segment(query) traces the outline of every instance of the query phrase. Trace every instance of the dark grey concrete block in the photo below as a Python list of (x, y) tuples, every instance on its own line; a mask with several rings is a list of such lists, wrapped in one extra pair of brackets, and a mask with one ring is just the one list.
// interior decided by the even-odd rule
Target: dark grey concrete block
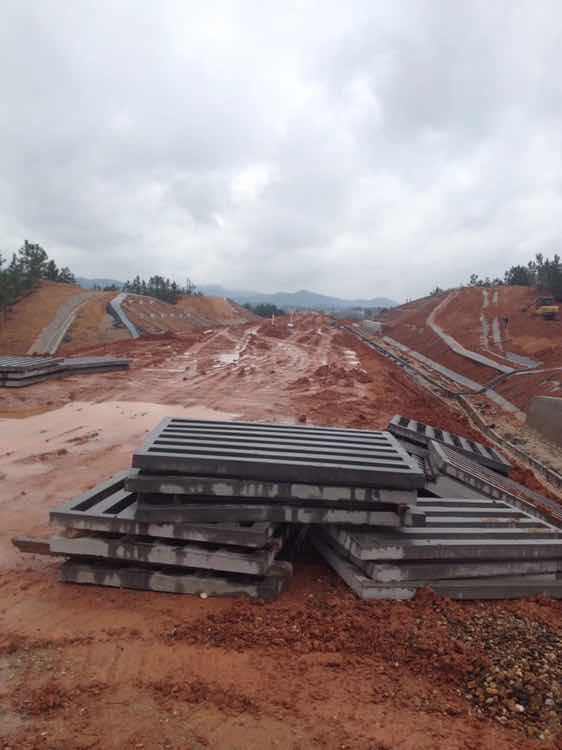
[(143, 522), (136, 518), (137, 499), (135, 493), (128, 492), (123, 489), (126, 472), (120, 472), (109, 480), (82, 494), (50, 513), (50, 522), (60, 526), (82, 530), (107, 532), (165, 539), (171, 539), (258, 548), (263, 547), (270, 542), (275, 529), (274, 524), (254, 522), (242, 523), (237, 520), (230, 522), (193, 523), (164, 521), (159, 518)]
[(484, 535), (461, 536), (442, 534), (438, 536), (422, 537), (402, 534), (402, 531), (366, 529), (338, 526), (326, 527), (326, 532), (342, 547), (358, 559), (381, 562), (385, 561), (418, 560), (438, 561), (447, 560), (525, 560), (562, 558), (562, 540), (556, 533), (546, 534), (538, 538), (523, 533), (516, 537), (496, 534)]
[(461, 436), (400, 415), (395, 415), (388, 426), (388, 430), (394, 434), (414, 443), (421, 445), (428, 446), (431, 441), (441, 443), (454, 450), (469, 457), (479, 463), (503, 474), (508, 474), (511, 467), (507, 459), (495, 449)]
[(438, 594), (452, 599), (509, 599), (536, 596), (542, 594), (554, 598), (562, 598), (562, 581), (552, 574), (493, 577), (451, 580), (394, 582), (385, 584), (373, 581), (360, 569), (336, 552), (316, 536), (312, 542), (326, 561), (361, 599), (368, 600), (384, 599), (397, 600), (405, 600), (412, 599), (419, 588), (429, 587)]
[(136, 515), (139, 521), (159, 520), (171, 523), (199, 523), (213, 521), (233, 521), (308, 524), (356, 524), (369, 526), (398, 527), (408, 524), (425, 522), (423, 513), (419, 513), (414, 509), (404, 509), (397, 513), (397, 508), (381, 510), (345, 509), (304, 505), (285, 505), (257, 503), (229, 503), (193, 502), (174, 505), (156, 505), (138, 501)]
[(189, 594), (203, 596), (245, 596), (262, 599), (274, 599), (285, 589), (292, 575), (291, 563), (277, 562), (272, 565), (266, 576), (261, 577), (223, 574), (219, 575), (206, 571), (177, 571), (173, 569), (152, 569), (98, 561), (86, 561), (72, 560), (64, 563), (60, 570), (60, 580), (64, 582), (86, 584), (180, 594)]
[[(269, 431), (278, 434), (275, 440), (256, 435), (256, 424), (234, 423), (247, 435), (221, 439), (221, 433), (229, 429), (232, 423), (200, 422), (168, 418), (162, 421), (148, 437), (142, 449), (135, 451), (132, 466), (158, 473), (174, 472), (200, 476), (233, 477), (279, 482), (303, 482), (319, 484), (412, 489), (423, 486), (425, 481), (423, 473), (390, 433), (353, 431), (352, 435), (343, 430), (337, 431), (337, 442), (332, 441), (336, 431), (319, 428), (292, 428), (276, 425), (266, 425)], [(177, 426), (189, 426), (189, 437), (178, 434)], [(363, 439), (359, 444), (354, 438), (357, 433), (362, 434)], [(218, 432), (208, 435), (209, 424)], [(293, 432), (298, 432), (299, 437), (293, 437)], [(330, 433), (327, 440), (324, 433)]]
[(113, 537), (99, 536), (82, 536), (75, 538), (56, 537), (50, 540), (50, 553), (74, 557), (93, 557), (133, 563), (149, 564), (153, 566), (173, 566), (179, 568), (203, 569), (262, 576), (266, 574), (282, 546), (282, 538), (275, 538), (264, 548), (247, 550), (236, 548), (190, 543), (176, 543), (127, 537)]
[(265, 501), (289, 502), (293, 505), (297, 501), (343, 505), (354, 507), (360, 504), (366, 508), (378, 504), (415, 505), (417, 501), (417, 490), (397, 490), (369, 487), (333, 486), (307, 483), (287, 482), (271, 482), (229, 477), (214, 477), (165, 474), (159, 475), (132, 469), (125, 479), (125, 489), (145, 494), (183, 495), (189, 498), (195, 496), (213, 498), (261, 499)]
[[(526, 487), (483, 466), (463, 455), (431, 440), (429, 448), (429, 461), (438, 477), (437, 482), (441, 482), (441, 492), (448, 497), (455, 497), (455, 491), (470, 493), (506, 502), (522, 511), (539, 519), (562, 525), (562, 505), (557, 501), (535, 492)], [(435, 490), (430, 481), (427, 488)]]

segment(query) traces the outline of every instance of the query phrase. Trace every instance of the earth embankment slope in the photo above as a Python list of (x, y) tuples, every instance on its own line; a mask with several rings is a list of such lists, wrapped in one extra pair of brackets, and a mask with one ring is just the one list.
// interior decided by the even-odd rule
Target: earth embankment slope
[(497, 391), (525, 411), (533, 395), (561, 395), (562, 372), (555, 369), (562, 367), (562, 322), (558, 320), (546, 320), (533, 314), (538, 291), (529, 287), (490, 287), (471, 287), (413, 301), (390, 311), (383, 316), (384, 333), (441, 364), (484, 385), (497, 377), (499, 371), (492, 366), (479, 364), (453, 351), (431, 326), (431, 318), (444, 333), (452, 337), (465, 348), (485, 357), (500, 366), (520, 370), (535, 368), (537, 373), (511, 377), (496, 386)]
[(22, 298), (8, 310), (4, 321), (0, 321), (0, 354), (25, 355), (44, 329), (55, 316), (59, 308), (84, 291), (78, 285), (57, 283), (43, 280), (38, 287)]
[[(116, 296), (116, 292), (87, 292), (76, 285), (42, 281), (39, 286), (21, 299), (7, 311), (5, 318), (0, 324), (0, 354), (25, 355), (57, 319), (68, 304), (83, 295), (83, 299), (57, 350), (57, 354), (73, 354), (87, 347), (92, 347), (130, 339), (130, 335), (108, 311), (109, 302)], [(177, 304), (173, 305), (151, 298), (132, 294), (126, 298), (124, 309), (143, 334), (190, 333), (220, 326), (242, 325), (258, 319), (253, 313), (227, 299), (195, 296), (178, 300)]]

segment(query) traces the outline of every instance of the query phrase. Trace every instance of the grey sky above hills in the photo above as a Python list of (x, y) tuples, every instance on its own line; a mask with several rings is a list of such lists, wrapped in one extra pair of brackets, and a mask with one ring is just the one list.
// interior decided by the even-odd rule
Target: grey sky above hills
[(537, 252), (551, 254), (559, 250), (562, 231), (562, 191), (558, 156), (562, 153), (561, 29), (562, 5), (555, 0), (444, 2), (437, 0), (305, 0), (296, 4), (218, 0), (212, 2), (129, 0), (76, 3), (53, 0), (3, 0), (1, 27), (0, 249), (8, 255), (26, 240), (41, 243), (59, 265), (67, 265), (78, 275), (127, 277), (128, 273), (202, 279), (236, 289), (310, 289), (348, 299), (383, 295), (401, 301), (466, 281), (473, 272), (494, 278), (511, 264), (524, 263)]

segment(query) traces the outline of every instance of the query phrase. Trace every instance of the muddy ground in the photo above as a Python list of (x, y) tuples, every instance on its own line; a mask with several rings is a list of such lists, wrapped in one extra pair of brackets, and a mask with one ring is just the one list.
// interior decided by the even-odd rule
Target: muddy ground
[(18, 554), (9, 541), (14, 535), (47, 535), (47, 511), (129, 464), (131, 452), (160, 417), (169, 414), (379, 428), (398, 412), (459, 432), (473, 434), (463, 419), (406, 379), (402, 372), (348, 335), (331, 327), (320, 316), (301, 316), (290, 327), (285, 320), (184, 336), (166, 336), (88, 349), (90, 353), (128, 354), (134, 362), (130, 372), (68, 378), (0, 396), (0, 748), (91, 748), (216, 748), (222, 750), (267, 748), (389, 750), (561, 747), (560, 708), (562, 604), (545, 600), (516, 603), (461, 604), (441, 600), (424, 591), (413, 603), (361, 603), (305, 545), (295, 560), (295, 576), (288, 591), (274, 603), (216, 600), (58, 584), (56, 560)]

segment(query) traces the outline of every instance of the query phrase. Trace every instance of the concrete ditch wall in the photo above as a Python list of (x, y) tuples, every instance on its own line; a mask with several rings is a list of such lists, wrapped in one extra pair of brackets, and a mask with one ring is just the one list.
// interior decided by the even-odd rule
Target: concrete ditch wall
[(140, 337), (140, 332), (128, 317), (123, 309), (122, 310), (121, 304), (126, 298), (128, 294), (120, 293), (109, 303), (110, 307), (121, 322), (129, 331), (132, 337), (136, 339)]
[(527, 424), (541, 434), (558, 445), (562, 447), (562, 398), (541, 396), (537, 396), (532, 399), (527, 417)]

